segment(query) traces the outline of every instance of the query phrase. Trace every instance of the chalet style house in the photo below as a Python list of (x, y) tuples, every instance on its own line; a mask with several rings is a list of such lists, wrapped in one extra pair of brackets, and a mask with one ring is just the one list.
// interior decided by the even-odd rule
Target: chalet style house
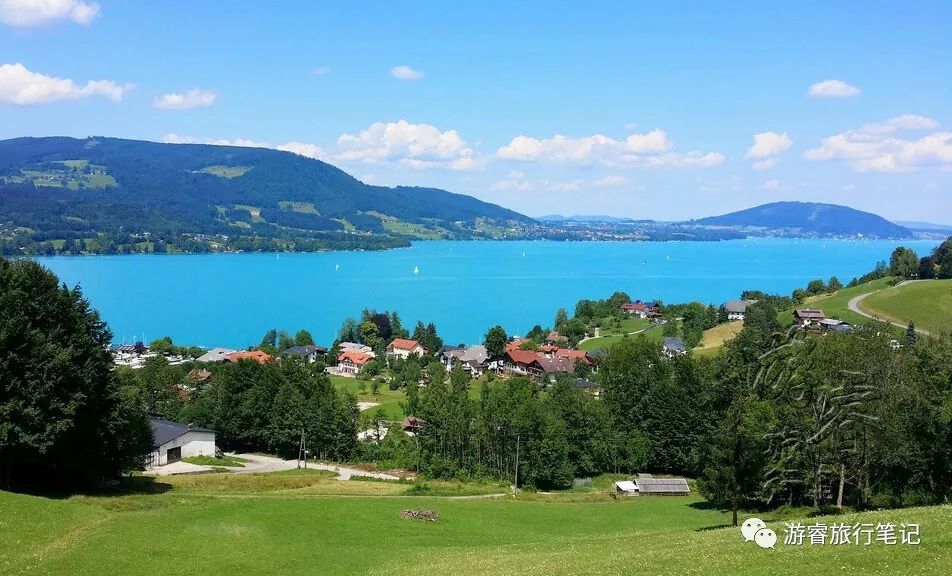
[(643, 319), (659, 317), (661, 315), (660, 306), (655, 302), (645, 303), (639, 300), (632, 303), (621, 304), (620, 309), (627, 314), (636, 316)]
[(392, 341), (387, 347), (386, 353), (387, 357), (397, 357), (405, 359), (412, 355), (423, 356), (427, 351), (418, 341), (409, 339), (397, 338)]
[(802, 328), (820, 328), (820, 322), (826, 318), (823, 311), (819, 309), (798, 309), (800, 308), (794, 310), (793, 315), (795, 323)]

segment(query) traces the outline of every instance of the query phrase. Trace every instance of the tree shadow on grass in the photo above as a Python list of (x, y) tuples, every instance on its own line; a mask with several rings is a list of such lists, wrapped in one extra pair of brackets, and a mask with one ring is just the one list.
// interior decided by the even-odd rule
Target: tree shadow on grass
[[(687, 505), (690, 507), (697, 510), (710, 511), (726, 511), (726, 509), (717, 506), (708, 501), (700, 501), (696, 502), (693, 502)], [(700, 532), (732, 527), (732, 524), (718, 524), (716, 525), (701, 527), (694, 530), (696, 532)]]
[(93, 498), (140, 495), (151, 495), (162, 494), (171, 490), (173, 486), (150, 476), (132, 476), (119, 479), (98, 487), (80, 486), (70, 488), (59, 486), (34, 484), (14, 486), (11, 492), (56, 500), (64, 500), (76, 496), (84, 496)]

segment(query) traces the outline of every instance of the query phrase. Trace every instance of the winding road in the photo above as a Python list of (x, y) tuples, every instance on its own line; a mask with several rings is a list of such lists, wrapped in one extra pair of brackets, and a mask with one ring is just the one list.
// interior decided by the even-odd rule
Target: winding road
[[(856, 296), (849, 300), (848, 307), (851, 311), (865, 317), (880, 321), (885, 321), (892, 325), (906, 329), (907, 325), (887, 320), (866, 312), (859, 307), (859, 303), (865, 298), (870, 295), (889, 288), (881, 288), (881, 289), (866, 293)], [(894, 287), (897, 288), (908, 284), (923, 281), (921, 280), (909, 280), (899, 283)], [(930, 332), (916, 327), (917, 332), (930, 337)]]

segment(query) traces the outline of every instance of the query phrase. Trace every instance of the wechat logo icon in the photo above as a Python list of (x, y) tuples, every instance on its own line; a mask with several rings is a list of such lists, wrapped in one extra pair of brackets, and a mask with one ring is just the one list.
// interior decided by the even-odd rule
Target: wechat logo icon
[(767, 527), (764, 521), (758, 518), (749, 518), (741, 525), (741, 531), (745, 541), (752, 541), (762, 548), (773, 548), (777, 539), (776, 533), (771, 529)]

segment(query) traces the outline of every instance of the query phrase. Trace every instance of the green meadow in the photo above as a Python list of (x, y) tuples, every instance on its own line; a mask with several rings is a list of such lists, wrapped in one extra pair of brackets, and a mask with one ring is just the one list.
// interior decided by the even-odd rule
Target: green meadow
[[(790, 520), (800, 511), (762, 515), (779, 536), (775, 549), (762, 549), (742, 539), (738, 528), (729, 527), (730, 514), (712, 509), (698, 497), (612, 497), (604, 492), (569, 492), (555, 495), (535, 494), (453, 497), (408, 496), (406, 483), (338, 481), (330, 473), (294, 470), (275, 474), (216, 474), (176, 477), (140, 484), (140, 493), (55, 498), (0, 492), (0, 574), (130, 576), (150, 574), (177, 575), (352, 575), (450, 574), (455, 575), (668, 574), (672, 575), (719, 574), (736, 576), (774, 574), (948, 574), (952, 567), (952, 507), (946, 506), (850, 514), (833, 518), (804, 519), (802, 523), (918, 523), (921, 527), (921, 545), (783, 545), (783, 520)], [(440, 519), (435, 523), (400, 519), (399, 512), (407, 508), (434, 510)]]
[(952, 280), (927, 280), (886, 288), (864, 298), (859, 305), (862, 310), (881, 318), (903, 324), (913, 321), (917, 327), (932, 333), (952, 332)]

